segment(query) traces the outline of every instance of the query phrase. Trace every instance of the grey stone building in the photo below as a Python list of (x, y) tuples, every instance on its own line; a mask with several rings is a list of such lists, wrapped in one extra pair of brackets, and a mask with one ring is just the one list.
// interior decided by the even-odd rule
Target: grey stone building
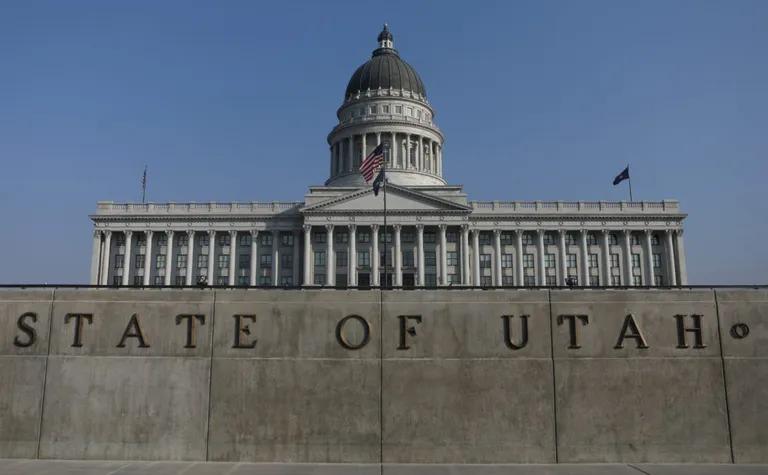
[[(461, 186), (444, 182), (443, 134), (435, 123), (435, 112), (427, 100), (425, 86), (413, 67), (400, 58), (386, 25), (371, 58), (354, 72), (337, 113), (338, 123), (329, 134), (329, 177), (322, 186), (311, 186), (303, 201), (289, 202), (175, 203), (130, 203), (100, 202), (91, 218), (94, 224), (91, 284), (115, 285), (381, 286), (545, 286), (574, 285), (605, 286), (685, 285), (687, 281), (682, 222), (685, 217), (676, 201), (642, 202), (470, 201)], [(380, 143), (387, 143), (387, 228), (383, 221), (383, 194), (375, 196), (358, 171), (362, 159)]]

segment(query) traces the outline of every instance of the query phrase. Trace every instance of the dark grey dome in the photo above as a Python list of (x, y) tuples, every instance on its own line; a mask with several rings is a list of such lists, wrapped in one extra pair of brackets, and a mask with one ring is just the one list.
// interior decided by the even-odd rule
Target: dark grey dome
[[(383, 46), (373, 51), (372, 58), (358, 68), (351, 77), (345, 92), (345, 99), (358, 93), (364, 94), (367, 90), (387, 89), (392, 88), (398, 90), (402, 89), (414, 93), (419, 96), (426, 97), (425, 87), (421, 79), (412, 66), (401, 59), (398, 53), (394, 48)], [(385, 44), (387, 40), (391, 43), (393, 37), (386, 26), (378, 37), (380, 43)]]

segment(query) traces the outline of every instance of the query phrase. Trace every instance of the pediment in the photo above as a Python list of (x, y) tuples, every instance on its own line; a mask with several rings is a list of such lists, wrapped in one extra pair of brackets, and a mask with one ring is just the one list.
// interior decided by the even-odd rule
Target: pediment
[[(470, 208), (450, 201), (395, 185), (389, 184), (387, 188), (387, 208), (389, 212), (461, 212), (469, 212)], [(302, 212), (382, 212), (384, 204), (384, 193), (380, 192), (377, 197), (371, 188), (368, 187), (304, 208)]]

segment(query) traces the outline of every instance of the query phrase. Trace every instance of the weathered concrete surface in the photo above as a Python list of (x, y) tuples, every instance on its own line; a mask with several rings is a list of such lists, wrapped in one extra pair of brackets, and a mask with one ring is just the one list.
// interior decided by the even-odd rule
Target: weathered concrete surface
[[(717, 297), (726, 373), (734, 458), (737, 463), (768, 463), (768, 290), (716, 290)], [(736, 333), (744, 328), (733, 328), (740, 324), (746, 324), (750, 331), (746, 336), (739, 338), (743, 333)]]
[[(1, 290), (0, 295), (0, 457), (37, 457), (37, 451), (46, 361), (50, 316), (53, 294), (53, 290)], [(32, 342), (28, 334), (20, 333), (17, 327), (17, 321), (23, 313), (35, 314), (25, 318), (25, 322), (35, 329), (36, 339), (31, 345), (23, 347), (14, 344), (15, 338), (19, 345), (26, 345)]]
[[(548, 296), (546, 291), (489, 292), (438, 291), (384, 292), (383, 442), (385, 462), (442, 463), (555, 462), (553, 392)], [(510, 332), (513, 342), (522, 346), (521, 315), (528, 315), (528, 343), (520, 349), (514, 351), (505, 345), (502, 315), (515, 315), (510, 320)], [(421, 324), (408, 318), (406, 329), (413, 326), (415, 334), (404, 333), (407, 349), (399, 349), (401, 342), (400, 316), (421, 315)]]
[[(380, 362), (380, 301), (376, 292), (339, 291), (311, 291), (293, 292), (249, 290), (217, 291), (209, 455), (210, 460), (237, 460), (281, 462), (378, 462), (380, 457)], [(345, 316), (357, 315), (366, 319), (370, 328), (368, 344), (357, 350), (344, 349), (336, 340), (336, 326)], [(363, 342), (363, 326), (361, 321), (351, 320), (343, 327), (343, 337), (355, 347)], [(233, 348), (237, 314), (254, 315), (253, 320), (241, 320), (241, 329), (248, 325), (248, 333), (241, 332), (241, 346), (256, 345), (252, 348)]]
[[(551, 291), (557, 404), (558, 453), (560, 462), (730, 462), (729, 434), (714, 295), (711, 290), (663, 291), (650, 290), (574, 291)], [(705, 348), (693, 348), (694, 335), (686, 331), (689, 348), (678, 348), (676, 314), (702, 314), (702, 338)], [(636, 340), (626, 338), (622, 349), (615, 348), (627, 314), (631, 313), (649, 348), (637, 348)], [(577, 320), (578, 348), (571, 348), (569, 323), (558, 315), (590, 315), (587, 326)], [(692, 325), (689, 316), (685, 325)]]
[[(198, 290), (58, 290), (53, 310), (52, 335), (40, 447), (40, 458), (179, 460), (205, 460), (208, 411), (213, 292)], [(198, 328), (194, 348), (184, 348), (187, 334), (185, 324), (177, 325), (175, 317), (180, 314), (202, 314), (207, 316), (206, 324)], [(93, 314), (93, 323), (82, 325), (82, 347), (73, 347), (75, 320), (65, 324), (65, 316), (71, 313)], [(141, 349), (137, 338), (127, 338), (123, 348), (117, 347), (132, 315), (136, 315), (147, 347)]]
[(34, 460), (0, 460), (0, 472), (4, 475), (52, 475), (65, 473), (69, 475), (123, 475), (127, 474), (158, 475), (377, 475), (381, 473), (388, 475), (623, 475), (761, 475), (768, 473), (768, 465), (746, 465), (666, 464), (662, 465), (636, 464), (557, 464), (483, 465), (386, 464), (381, 468), (376, 464), (285, 464), (206, 462), (150, 462), (104, 461)]

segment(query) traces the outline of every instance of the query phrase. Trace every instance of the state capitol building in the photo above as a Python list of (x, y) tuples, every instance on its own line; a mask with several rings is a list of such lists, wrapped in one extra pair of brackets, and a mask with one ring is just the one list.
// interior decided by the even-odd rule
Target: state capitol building
[[(443, 135), (435, 122), (435, 112), (427, 99), (425, 86), (416, 71), (394, 49), (393, 36), (385, 25), (371, 58), (353, 73), (337, 113), (338, 123), (327, 136), (330, 149), (328, 178), (322, 186), (310, 186), (302, 202), (132, 203), (99, 202), (91, 218), (94, 226), (90, 284), (125, 286), (172, 285), (273, 286), (525, 286), (642, 286), (687, 284), (682, 223), (685, 217), (676, 201), (643, 202), (471, 201), (460, 185), (450, 185), (444, 179)], [(387, 228), (383, 220), (383, 193), (375, 195), (358, 170), (362, 159), (380, 143), (386, 143)]]

